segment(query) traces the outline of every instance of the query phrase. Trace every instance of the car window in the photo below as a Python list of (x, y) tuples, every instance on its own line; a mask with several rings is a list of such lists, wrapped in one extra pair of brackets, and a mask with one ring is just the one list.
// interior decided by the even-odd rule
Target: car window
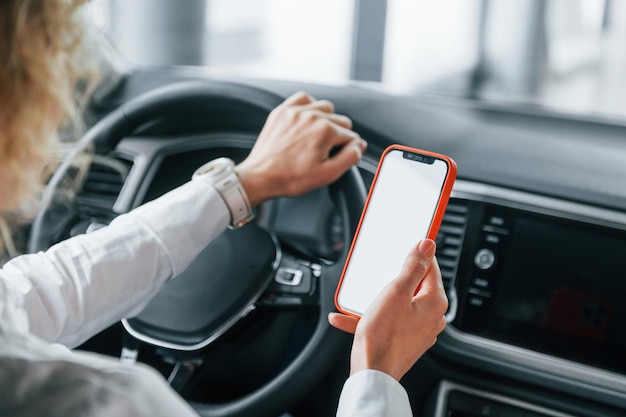
[(561, 112), (617, 119), (626, 117), (626, 60), (622, 46), (626, 37), (625, 0), (512, 0), (505, 2), (490, 0), (287, 0), (139, 0), (128, 2), (117, 0), (93, 0), (89, 13), (95, 23), (110, 40), (117, 54), (127, 66), (200, 65), (212, 72), (255, 77), (330, 83), (362, 82), (366, 85), (400, 94), (435, 93), (481, 100), (499, 104), (543, 107)]

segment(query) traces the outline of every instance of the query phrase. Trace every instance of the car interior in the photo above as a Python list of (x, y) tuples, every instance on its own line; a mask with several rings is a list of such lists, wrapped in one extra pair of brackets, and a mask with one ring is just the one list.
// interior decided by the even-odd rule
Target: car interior
[[(227, 231), (208, 246), (183, 275), (169, 282), (138, 316), (125, 319), (78, 347), (133, 362), (138, 361), (154, 367), (203, 416), (334, 416), (342, 387), (348, 375), (351, 337), (331, 327), (325, 317), (335, 309), (334, 294), (381, 155), (389, 145), (400, 144), (450, 156), (458, 164), (458, 174), (437, 239), (437, 256), (449, 302), (446, 328), (432, 347), (402, 380), (416, 417), (602, 417), (626, 415), (626, 216), (626, 61), (622, 57), (626, 31), (626, 5), (623, 0), (587, 1), (528, 0), (504, 2), (491, 0), (427, 2), (360, 0), (344, 2), (214, 0), (182, 2), (145, 0), (122, 5), (113, 0), (94, 2), (92, 13), (107, 39), (103, 63), (108, 68), (86, 111), (87, 130), (49, 182), (40, 211), (28, 229), (28, 251), (38, 251), (69, 237), (101, 228), (118, 216), (186, 182), (201, 164), (224, 155), (240, 162), (249, 152), (270, 111), (297, 90), (334, 103), (336, 113), (347, 115), (369, 145), (360, 163), (332, 185), (296, 198), (278, 198), (261, 204), (253, 222), (240, 229)], [(91, 146), (93, 161), (72, 203), (55, 198), (65, 178), (77, 175), (69, 161)], [(299, 47), (287, 39), (300, 25), (303, 32), (325, 29), (328, 33)], [(266, 54), (277, 63), (246, 66), (242, 57), (251, 56), (260, 63), (264, 42), (286, 45)], [(315, 51), (316, 42), (328, 42), (327, 50)], [(399, 229), (412, 219), (396, 219)]]

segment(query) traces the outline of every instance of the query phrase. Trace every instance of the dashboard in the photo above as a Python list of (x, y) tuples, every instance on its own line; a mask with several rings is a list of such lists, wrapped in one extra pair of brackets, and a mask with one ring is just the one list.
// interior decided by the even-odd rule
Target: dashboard
[[(620, 212), (483, 184), (459, 182), (444, 225), (452, 232), (453, 242), (446, 245), (447, 233), (439, 237), (450, 250), (450, 259), (455, 259), (456, 273), (451, 275), (449, 297), (455, 301), (449, 314), (450, 324), (440, 342), (449, 357), (474, 361), (477, 366), (485, 366), (503, 375), (512, 375), (548, 389), (564, 384), (567, 393), (580, 392), (595, 400), (613, 390), (613, 401), (623, 403), (624, 377), (626, 370), (623, 355), (625, 340), (621, 332), (624, 315), (623, 300), (624, 243), (626, 239), (626, 216)], [(461, 244), (455, 247), (457, 233), (462, 233)], [(562, 415), (548, 413), (536, 415)]]
[[(586, 209), (588, 218), (584, 216), (585, 207), (568, 207), (564, 204), (558, 209), (558, 202), (545, 199), (542, 205), (528, 205), (529, 198), (519, 198), (515, 201), (492, 198), (485, 192), (478, 195), (467, 193), (467, 199), (458, 199), (457, 204), (467, 205), (467, 224), (471, 226), (463, 243), (463, 249), (466, 254), (459, 266), (456, 288), (459, 292), (459, 308), (452, 323), (461, 331), (583, 363), (622, 373), (626, 372), (626, 365), (622, 353), (626, 345), (626, 340), (621, 333), (621, 325), (626, 317), (621, 298), (626, 289), (619, 275), (626, 267), (622, 246), (626, 239), (624, 216), (620, 213)], [(559, 247), (559, 251), (550, 250)]]
[[(439, 417), (521, 416), (530, 417), (596, 417), (626, 415), (626, 225), (626, 125), (616, 121), (574, 117), (538, 109), (520, 108), (421, 94), (411, 97), (397, 96), (356, 85), (330, 86), (268, 80), (236, 80), (284, 96), (300, 89), (334, 102), (337, 112), (348, 115), (369, 147), (358, 168), (366, 186), (370, 185), (381, 153), (389, 144), (398, 143), (452, 156), (459, 166), (458, 178), (437, 239), (437, 255), (449, 300), (448, 325), (438, 342), (404, 379), (416, 415)], [(107, 156), (116, 163), (94, 164), (91, 174), (100, 169), (117, 172), (121, 178), (102, 211), (104, 194), (98, 186), (92, 193), (87, 186), (78, 199), (91, 223), (106, 223), (114, 216), (152, 199), (186, 181), (197, 166), (220, 155), (242, 160), (255, 136), (249, 132), (181, 133), (158, 138), (147, 134), (126, 138)], [(318, 191), (299, 198), (274, 200), (259, 208), (258, 223), (271, 231), (304, 260), (321, 253), (324, 261), (332, 263), (346, 244), (346, 227), (326, 191)], [(93, 106), (98, 115), (147, 90), (180, 80), (201, 79), (207, 76), (187, 68), (153, 70), (125, 76), (124, 84)], [(345, 377), (348, 356), (342, 355), (336, 368), (302, 406), (306, 410), (326, 395), (334, 399)], [(332, 407), (317, 410), (320, 415), (332, 415)]]

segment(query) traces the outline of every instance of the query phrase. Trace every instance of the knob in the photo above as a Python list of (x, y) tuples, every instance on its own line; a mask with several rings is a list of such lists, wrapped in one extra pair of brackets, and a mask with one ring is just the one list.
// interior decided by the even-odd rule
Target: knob
[(482, 270), (487, 270), (491, 269), (494, 265), (496, 261), (496, 257), (493, 251), (489, 249), (483, 248), (478, 251), (475, 256), (474, 261), (476, 267)]

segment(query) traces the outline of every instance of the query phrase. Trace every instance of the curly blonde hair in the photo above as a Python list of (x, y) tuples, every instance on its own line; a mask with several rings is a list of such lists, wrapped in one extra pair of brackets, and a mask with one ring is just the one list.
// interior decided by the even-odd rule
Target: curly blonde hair
[(0, 244), (0, 254), (4, 246), (10, 250), (7, 240), (8, 224), (17, 218), (16, 213), (23, 212), (25, 207), (31, 207), (47, 178), (60, 158), (58, 129), (65, 123), (75, 126), (80, 124), (80, 109), (86, 98), (86, 85), (94, 85), (96, 70), (95, 62), (87, 53), (85, 43), (85, 28), (81, 7), (87, 0), (0, 0), (0, 236), (6, 245)]

